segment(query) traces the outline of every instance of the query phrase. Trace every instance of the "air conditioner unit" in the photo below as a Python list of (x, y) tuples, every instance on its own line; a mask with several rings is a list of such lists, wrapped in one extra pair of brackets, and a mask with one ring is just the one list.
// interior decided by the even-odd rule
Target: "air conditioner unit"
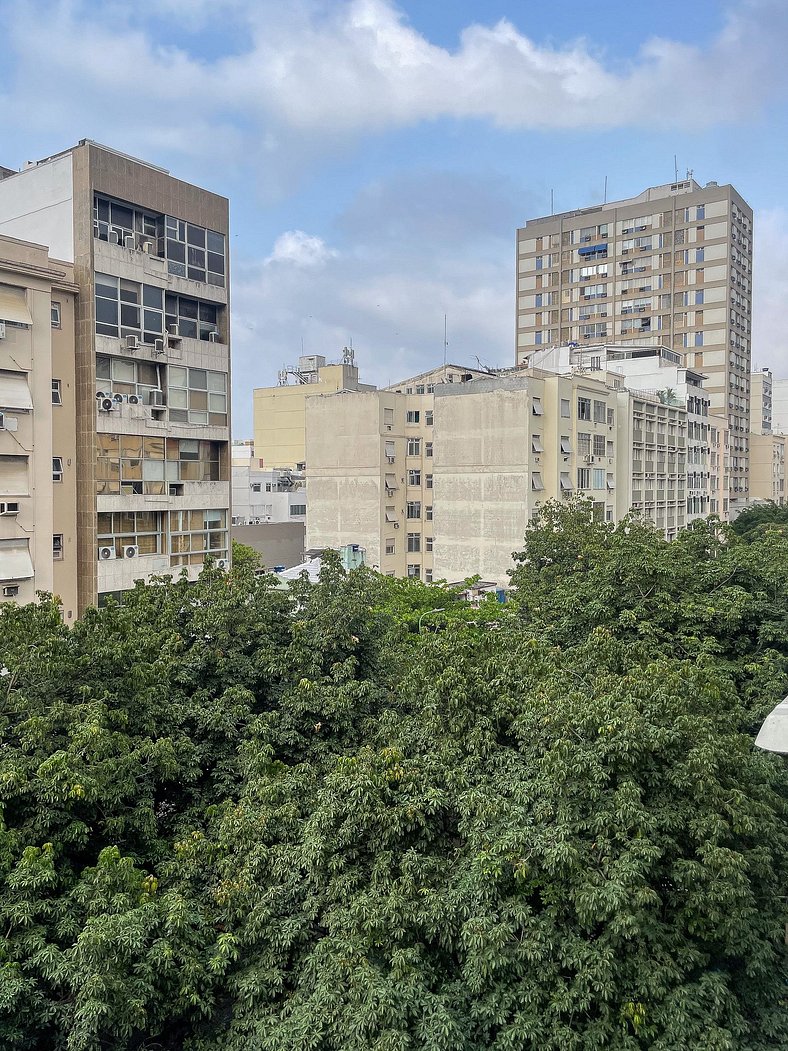
[(0, 502), (0, 515), (7, 516), (19, 514), (19, 502)]
[(393, 528), (398, 529), (400, 524), (399, 523), (399, 522), (394, 521), (396, 522), (390, 523), (393, 527)]
[(5, 321), (0, 320), (0, 339), (5, 338), (6, 334), (6, 328)]
[(16, 597), (19, 593), (19, 585), (7, 585), (3, 587), (3, 598), (11, 598)]
[(125, 347), (130, 350), (134, 350), (138, 349), (139, 345), (139, 338), (135, 335), (127, 335), (125, 338)]
[(98, 560), (103, 561), (114, 560), (116, 557), (116, 550), (114, 546), (104, 546), (98, 548)]
[(108, 242), (115, 244), (119, 244), (120, 240), (117, 230), (111, 229), (108, 234)]
[(117, 403), (110, 397), (105, 397), (99, 402), (99, 406), (102, 411), (108, 412), (113, 410), (117, 407)]
[(395, 457), (393, 456), (387, 456), (386, 458), (388, 463), (390, 464), (394, 464), (395, 462)]
[(128, 404), (133, 405), (138, 405), (142, 403), (142, 400), (140, 396), (132, 394), (128, 396)]
[(595, 459), (593, 455), (588, 455), (584, 458), (586, 463), (590, 464), (594, 464)]
[(163, 391), (154, 389), (149, 392), (149, 404), (152, 406), (164, 406), (164, 395)]
[(133, 558), (138, 556), (139, 550), (138, 546), (132, 545), (128, 545), (123, 547), (123, 558)]
[(178, 326), (176, 322), (167, 326), (168, 335), (173, 336), (178, 336)]
[(164, 354), (165, 347), (164, 340), (160, 338), (156, 338), (154, 342), (153, 348), (155, 353), (160, 354)]
[(96, 394), (96, 401), (100, 401), (107, 397), (111, 397), (111, 392), (98, 391)]
[(226, 559), (219, 559), (216, 563), (218, 569), (225, 570), (229, 569), (229, 561)]
[(210, 332), (208, 337), (210, 342), (220, 342), (220, 336), (217, 331)]
[(135, 246), (135, 239), (133, 235), (125, 235), (123, 241), (125, 248), (134, 250)]
[(112, 394), (112, 401), (119, 405), (123, 402), (125, 396), (119, 393)]

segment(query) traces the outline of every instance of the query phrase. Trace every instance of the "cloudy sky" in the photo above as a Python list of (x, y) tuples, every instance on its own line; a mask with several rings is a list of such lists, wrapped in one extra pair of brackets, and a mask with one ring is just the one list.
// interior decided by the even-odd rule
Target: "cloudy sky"
[(365, 380), (383, 384), (427, 368), (442, 357), (445, 314), (452, 360), (509, 365), (514, 357), (514, 236), (527, 217), (549, 213), (551, 189), (557, 211), (600, 202), (606, 176), (610, 200), (673, 178), (674, 157), (700, 181), (732, 182), (756, 210), (753, 362), (788, 377), (788, 339), (782, 317), (788, 292), (788, 0), (558, 0), (409, 0), (135, 0), (0, 0), (0, 163), (15, 168), (88, 137), (167, 167), (175, 175), (231, 197), (236, 437), (251, 433), (251, 388), (276, 382), (276, 371), (303, 352), (336, 357), (351, 339)]

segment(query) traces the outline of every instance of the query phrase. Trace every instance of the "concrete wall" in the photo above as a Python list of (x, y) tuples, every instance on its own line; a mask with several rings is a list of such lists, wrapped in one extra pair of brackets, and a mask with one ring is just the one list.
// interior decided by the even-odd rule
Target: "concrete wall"
[(74, 263), (74, 243), (72, 221), (73, 193), (72, 164), (71, 155), (63, 155), (1, 180), (2, 188), (0, 195), (0, 233), (47, 246), (52, 257)]
[(305, 547), (305, 526), (303, 522), (283, 522), (251, 526), (234, 526), (232, 530), (232, 539), (251, 547), (261, 555), (265, 568), (272, 570), (275, 566), (280, 565), (290, 568), (303, 563)]

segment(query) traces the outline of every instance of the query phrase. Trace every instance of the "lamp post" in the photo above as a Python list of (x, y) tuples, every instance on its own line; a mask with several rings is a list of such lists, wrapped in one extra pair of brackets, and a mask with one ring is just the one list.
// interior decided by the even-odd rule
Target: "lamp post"
[(785, 754), (788, 754), (788, 697), (776, 706), (765, 719), (759, 731), (755, 741), (756, 746), (764, 750)]
[(423, 618), (428, 615), (433, 613), (445, 611), (445, 607), (440, 607), (425, 611), (419, 616), (418, 622), (417, 633), (421, 633), (421, 627)]

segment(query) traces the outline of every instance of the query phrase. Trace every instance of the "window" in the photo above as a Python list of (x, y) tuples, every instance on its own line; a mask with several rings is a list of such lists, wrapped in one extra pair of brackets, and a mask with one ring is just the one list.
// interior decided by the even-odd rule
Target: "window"
[(604, 469), (593, 468), (593, 487), (595, 490), (604, 489), (606, 482)]
[(532, 472), (531, 479), (531, 485), (532, 491), (540, 491), (544, 489), (541, 472)]
[(420, 552), (421, 550), (421, 534), (416, 532), (411, 532), (407, 534), (407, 551), (411, 553)]
[(612, 458), (614, 455), (614, 445), (613, 441), (607, 441), (606, 446), (606, 455)]
[(425, 549), (428, 553), (433, 551), (433, 537), (428, 535), (425, 539)]
[(392, 427), (394, 422), (394, 413), (392, 408), (384, 408), (384, 424), (389, 431)]
[(164, 366), (156, 362), (98, 354), (96, 358), (96, 374), (97, 388), (107, 393), (135, 394), (142, 397), (144, 401), (148, 401), (150, 392), (157, 389), (161, 391), (164, 387)]
[(429, 394), (433, 394), (434, 392), (434, 383), (430, 383), (426, 385), (426, 393)]
[(53, 560), (63, 560), (64, 554), (64, 534), (53, 534)]
[(580, 420), (591, 421), (591, 399), (584, 397), (578, 397), (577, 401), (578, 411), (578, 417)]
[(433, 509), (432, 505), (427, 505), (425, 508), (425, 521), (429, 521), (429, 522), (433, 521)]
[(169, 417), (171, 422), (185, 422), (201, 425), (227, 426), (227, 374), (223, 372), (172, 365), (168, 369), (168, 395)]
[(216, 442), (158, 436), (127, 435), (99, 433), (97, 437), (96, 490), (98, 495), (167, 495), (170, 485), (191, 482), (226, 480), (226, 473), (220, 466), (220, 443)]
[(407, 456), (416, 456), (420, 455), (421, 449), (421, 438), (408, 438), (407, 443)]
[(425, 457), (429, 458), (433, 457), (433, 441), (429, 441), (425, 443)]
[(593, 418), (595, 423), (600, 423), (604, 424), (606, 420), (606, 405), (604, 401), (594, 400), (593, 407)]
[(533, 415), (543, 415), (543, 410), (541, 398), (534, 396), (532, 399), (532, 411)]
[(566, 455), (570, 455), (572, 450), (570, 438), (567, 436), (561, 436), (560, 441), (560, 450), (562, 454)]
[(52, 379), (52, 392), (51, 396), (53, 405), (62, 405), (62, 398), (61, 381), (58, 379)]
[(61, 304), (55, 301), (51, 301), (51, 328), (61, 328)]
[(53, 482), (62, 482), (63, 478), (63, 459), (59, 456), (54, 456), (52, 459), (52, 474)]
[(560, 408), (560, 414), (562, 418), (570, 418), (570, 403), (569, 399), (561, 399)]
[(432, 427), (434, 419), (434, 410), (425, 410), (425, 424)]
[(577, 468), (577, 488), (580, 490), (588, 490), (591, 486), (591, 471), (587, 468)]
[[(206, 342), (218, 333), (218, 312), (219, 308), (216, 304), (173, 293), (166, 292), (164, 300), (165, 319), (168, 333), (174, 332), (183, 338), (198, 338)], [(151, 291), (161, 291), (159, 288)]]
[(289, 513), (291, 517), (297, 517), (306, 515), (306, 504), (294, 504), (290, 506)]
[(121, 554), (123, 548), (127, 546), (137, 546), (140, 554), (147, 555), (157, 554), (165, 551), (164, 516), (162, 512), (152, 511), (126, 511), (110, 513), (98, 513), (97, 538), (99, 547), (114, 547), (117, 554)]
[(568, 472), (561, 472), (560, 477), (560, 487), (562, 491), (569, 491), (572, 489), (572, 485), (570, 476)]
[(421, 501), (408, 501), (406, 505), (406, 515), (407, 519), (420, 519), (421, 515)]
[(539, 454), (543, 452), (543, 446), (541, 436), (535, 433), (532, 437), (532, 453)]
[(615, 419), (615, 410), (611, 408), (607, 408), (607, 422), (608, 426), (613, 426)]
[(425, 474), (425, 488), (429, 489), (433, 489), (433, 474)]
[(407, 484), (410, 486), (421, 486), (421, 473), (420, 469), (409, 469), (407, 473)]
[(424, 395), (425, 391), (425, 387), (424, 384), (417, 384), (414, 392), (418, 395)]
[(408, 564), (407, 569), (407, 576), (410, 578), (420, 578), (420, 565), (416, 564)]
[(226, 509), (213, 510), (179, 511), (169, 513), (170, 547), (170, 563), (172, 567), (203, 564), (207, 554), (216, 559), (227, 558), (228, 542)]
[(387, 538), (385, 542), (385, 555), (394, 555), (396, 550), (395, 539), (393, 538)]
[(578, 454), (582, 456), (587, 456), (591, 454), (591, 436), (590, 432), (578, 432), (577, 437), (577, 442)]
[(420, 420), (420, 414), (419, 410), (408, 410), (406, 413), (406, 424), (418, 424)]
[(430, 569), (425, 570), (424, 578), (425, 582), (429, 583), (433, 583), (433, 571)]
[(597, 456), (605, 456), (606, 442), (604, 435), (594, 434), (593, 439), (593, 453)]

